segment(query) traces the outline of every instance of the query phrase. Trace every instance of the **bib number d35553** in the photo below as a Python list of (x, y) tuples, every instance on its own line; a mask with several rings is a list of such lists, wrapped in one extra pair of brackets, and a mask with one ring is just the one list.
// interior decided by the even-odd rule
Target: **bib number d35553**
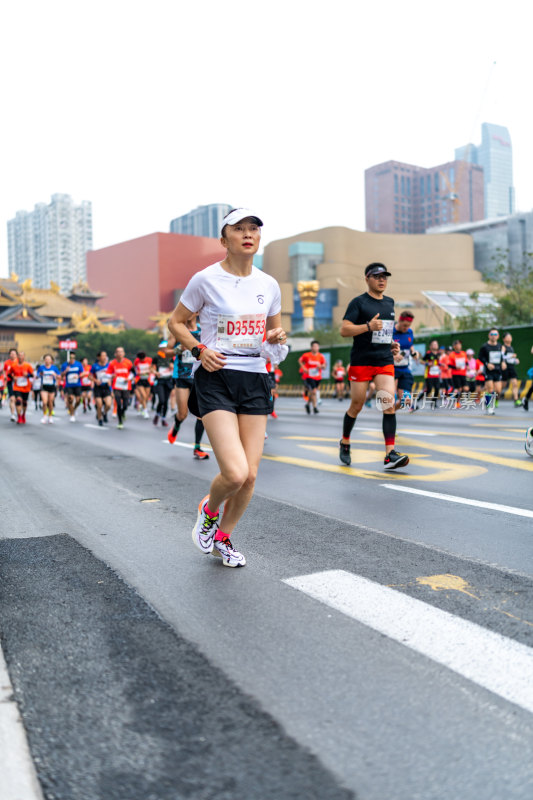
[(262, 314), (250, 315), (218, 315), (216, 348), (224, 350), (235, 350), (239, 349), (254, 350), (259, 351), (264, 336), (266, 323), (266, 315)]

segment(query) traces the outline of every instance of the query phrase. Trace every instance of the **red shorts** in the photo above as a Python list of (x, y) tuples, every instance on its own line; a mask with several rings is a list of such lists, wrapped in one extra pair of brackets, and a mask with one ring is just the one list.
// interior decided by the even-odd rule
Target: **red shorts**
[(350, 366), (348, 369), (348, 380), (356, 382), (365, 382), (372, 381), (376, 375), (389, 375), (394, 377), (394, 367), (393, 363), (388, 365), (380, 366)]

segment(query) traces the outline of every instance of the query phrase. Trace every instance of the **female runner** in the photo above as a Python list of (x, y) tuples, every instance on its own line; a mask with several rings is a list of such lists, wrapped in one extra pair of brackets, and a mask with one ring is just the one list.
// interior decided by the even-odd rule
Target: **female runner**
[[(279, 364), (287, 355), (286, 336), (281, 326), (281, 292), (276, 280), (253, 266), (253, 258), (259, 247), (262, 220), (250, 210), (239, 208), (229, 212), (222, 224), (221, 243), (227, 252), (225, 259), (200, 271), (191, 279), (169, 321), (169, 330), (183, 347), (191, 351), (196, 360), (193, 366), (194, 382), (188, 406), (194, 415), (202, 418), (220, 470), (211, 485), (209, 495), (200, 502), (197, 521), (192, 532), (193, 543), (203, 552), (221, 556), (225, 566), (240, 567), (246, 564), (245, 556), (233, 547), (230, 537), (251, 499), (264, 443), (267, 418), (272, 409), (271, 385), (265, 367), (266, 356)], [(202, 343), (198, 343), (186, 324), (192, 313), (199, 313)]]

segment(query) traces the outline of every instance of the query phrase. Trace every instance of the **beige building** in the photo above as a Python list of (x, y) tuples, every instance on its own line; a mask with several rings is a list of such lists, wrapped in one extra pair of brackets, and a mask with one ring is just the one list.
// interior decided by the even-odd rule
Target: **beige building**
[(487, 285), (483, 283), (480, 273), (474, 269), (474, 253), (472, 237), (462, 234), (408, 235), (361, 232), (343, 227), (332, 227), (302, 233), (292, 237), (272, 242), (265, 247), (263, 258), (263, 270), (280, 281), (282, 289), (282, 324), (288, 330), (292, 330), (292, 316), (295, 312), (294, 291), (299, 281), (319, 280), (320, 290), (335, 290), (323, 293), (333, 304), (330, 315), (334, 326), (339, 325), (350, 300), (365, 291), (364, 267), (375, 260), (386, 264), (392, 274), (387, 293), (395, 299), (397, 311), (408, 308), (415, 314), (414, 326), (440, 327), (444, 320), (444, 312), (424, 296), (423, 292), (439, 291), (452, 292), (488, 292)]

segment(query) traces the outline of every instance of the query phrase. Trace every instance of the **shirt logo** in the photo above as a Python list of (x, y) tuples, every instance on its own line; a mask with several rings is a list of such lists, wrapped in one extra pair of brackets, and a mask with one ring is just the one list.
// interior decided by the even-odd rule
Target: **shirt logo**
[(258, 295), (257, 294), (257, 299), (260, 304), (263, 304), (264, 302), (264, 295), (260, 295), (262, 294)]

